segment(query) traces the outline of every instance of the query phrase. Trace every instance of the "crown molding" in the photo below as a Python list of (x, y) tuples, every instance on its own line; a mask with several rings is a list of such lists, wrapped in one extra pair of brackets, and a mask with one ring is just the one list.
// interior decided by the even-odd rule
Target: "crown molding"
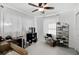
[(9, 8), (18, 12), (24, 14), (24, 15), (34, 17), (32, 16), (27, 14), (19, 9), (18, 9), (6, 4), (7, 3), (3, 3), (2, 5), (7, 8)]

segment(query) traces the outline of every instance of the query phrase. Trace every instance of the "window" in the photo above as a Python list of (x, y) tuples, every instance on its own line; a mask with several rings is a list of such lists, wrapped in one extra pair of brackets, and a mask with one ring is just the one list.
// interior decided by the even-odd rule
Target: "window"
[(52, 23), (54, 24), (49, 24), (48, 27), (48, 33), (51, 34), (56, 35), (56, 23)]

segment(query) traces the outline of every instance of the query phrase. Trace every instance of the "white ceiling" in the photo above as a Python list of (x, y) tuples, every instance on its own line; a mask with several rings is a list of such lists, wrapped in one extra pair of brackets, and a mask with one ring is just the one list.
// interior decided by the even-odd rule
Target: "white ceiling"
[[(27, 4), (29, 3), (7, 3), (3, 5), (7, 5), (20, 11), (31, 16), (41, 16), (55, 14), (62, 13), (67, 11), (72, 10), (78, 5), (79, 5), (79, 4), (75, 3), (48, 3), (48, 6), (52, 7), (56, 7), (55, 8), (54, 10), (46, 10), (45, 14), (40, 13), (39, 11), (32, 13), (33, 10), (37, 8), (29, 5)], [(33, 3), (36, 4), (37, 6), (37, 3)]]

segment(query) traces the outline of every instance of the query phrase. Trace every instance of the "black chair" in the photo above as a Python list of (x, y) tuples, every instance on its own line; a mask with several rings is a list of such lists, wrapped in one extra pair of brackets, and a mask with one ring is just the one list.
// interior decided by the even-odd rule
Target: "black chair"
[(46, 34), (45, 39), (48, 44), (54, 47), (57, 45), (57, 41), (53, 39), (55, 38), (51, 35), (53, 34)]
[(52, 37), (52, 35), (51, 34), (47, 34), (48, 37)]
[(3, 38), (2, 37), (1, 35), (0, 37), (0, 42), (1, 42)]
[(12, 37), (9, 35), (4, 38), (7, 40), (11, 39), (12, 41)]
[(45, 39), (50, 37), (53, 41), (54, 40), (52, 36), (52, 34), (46, 34)]

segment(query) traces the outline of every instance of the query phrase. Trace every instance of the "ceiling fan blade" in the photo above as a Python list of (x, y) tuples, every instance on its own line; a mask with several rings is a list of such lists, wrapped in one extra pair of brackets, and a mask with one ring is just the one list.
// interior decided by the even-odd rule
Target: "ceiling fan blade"
[(47, 3), (44, 3), (45, 6)]
[(42, 5), (42, 3), (39, 3), (39, 7), (43, 6)]
[(38, 6), (31, 3), (27, 3), (30, 5), (35, 7), (39, 7)]
[(44, 9), (54, 9), (54, 7), (44, 7)]
[(38, 10), (38, 9), (36, 9), (31, 12), (39, 11)]

